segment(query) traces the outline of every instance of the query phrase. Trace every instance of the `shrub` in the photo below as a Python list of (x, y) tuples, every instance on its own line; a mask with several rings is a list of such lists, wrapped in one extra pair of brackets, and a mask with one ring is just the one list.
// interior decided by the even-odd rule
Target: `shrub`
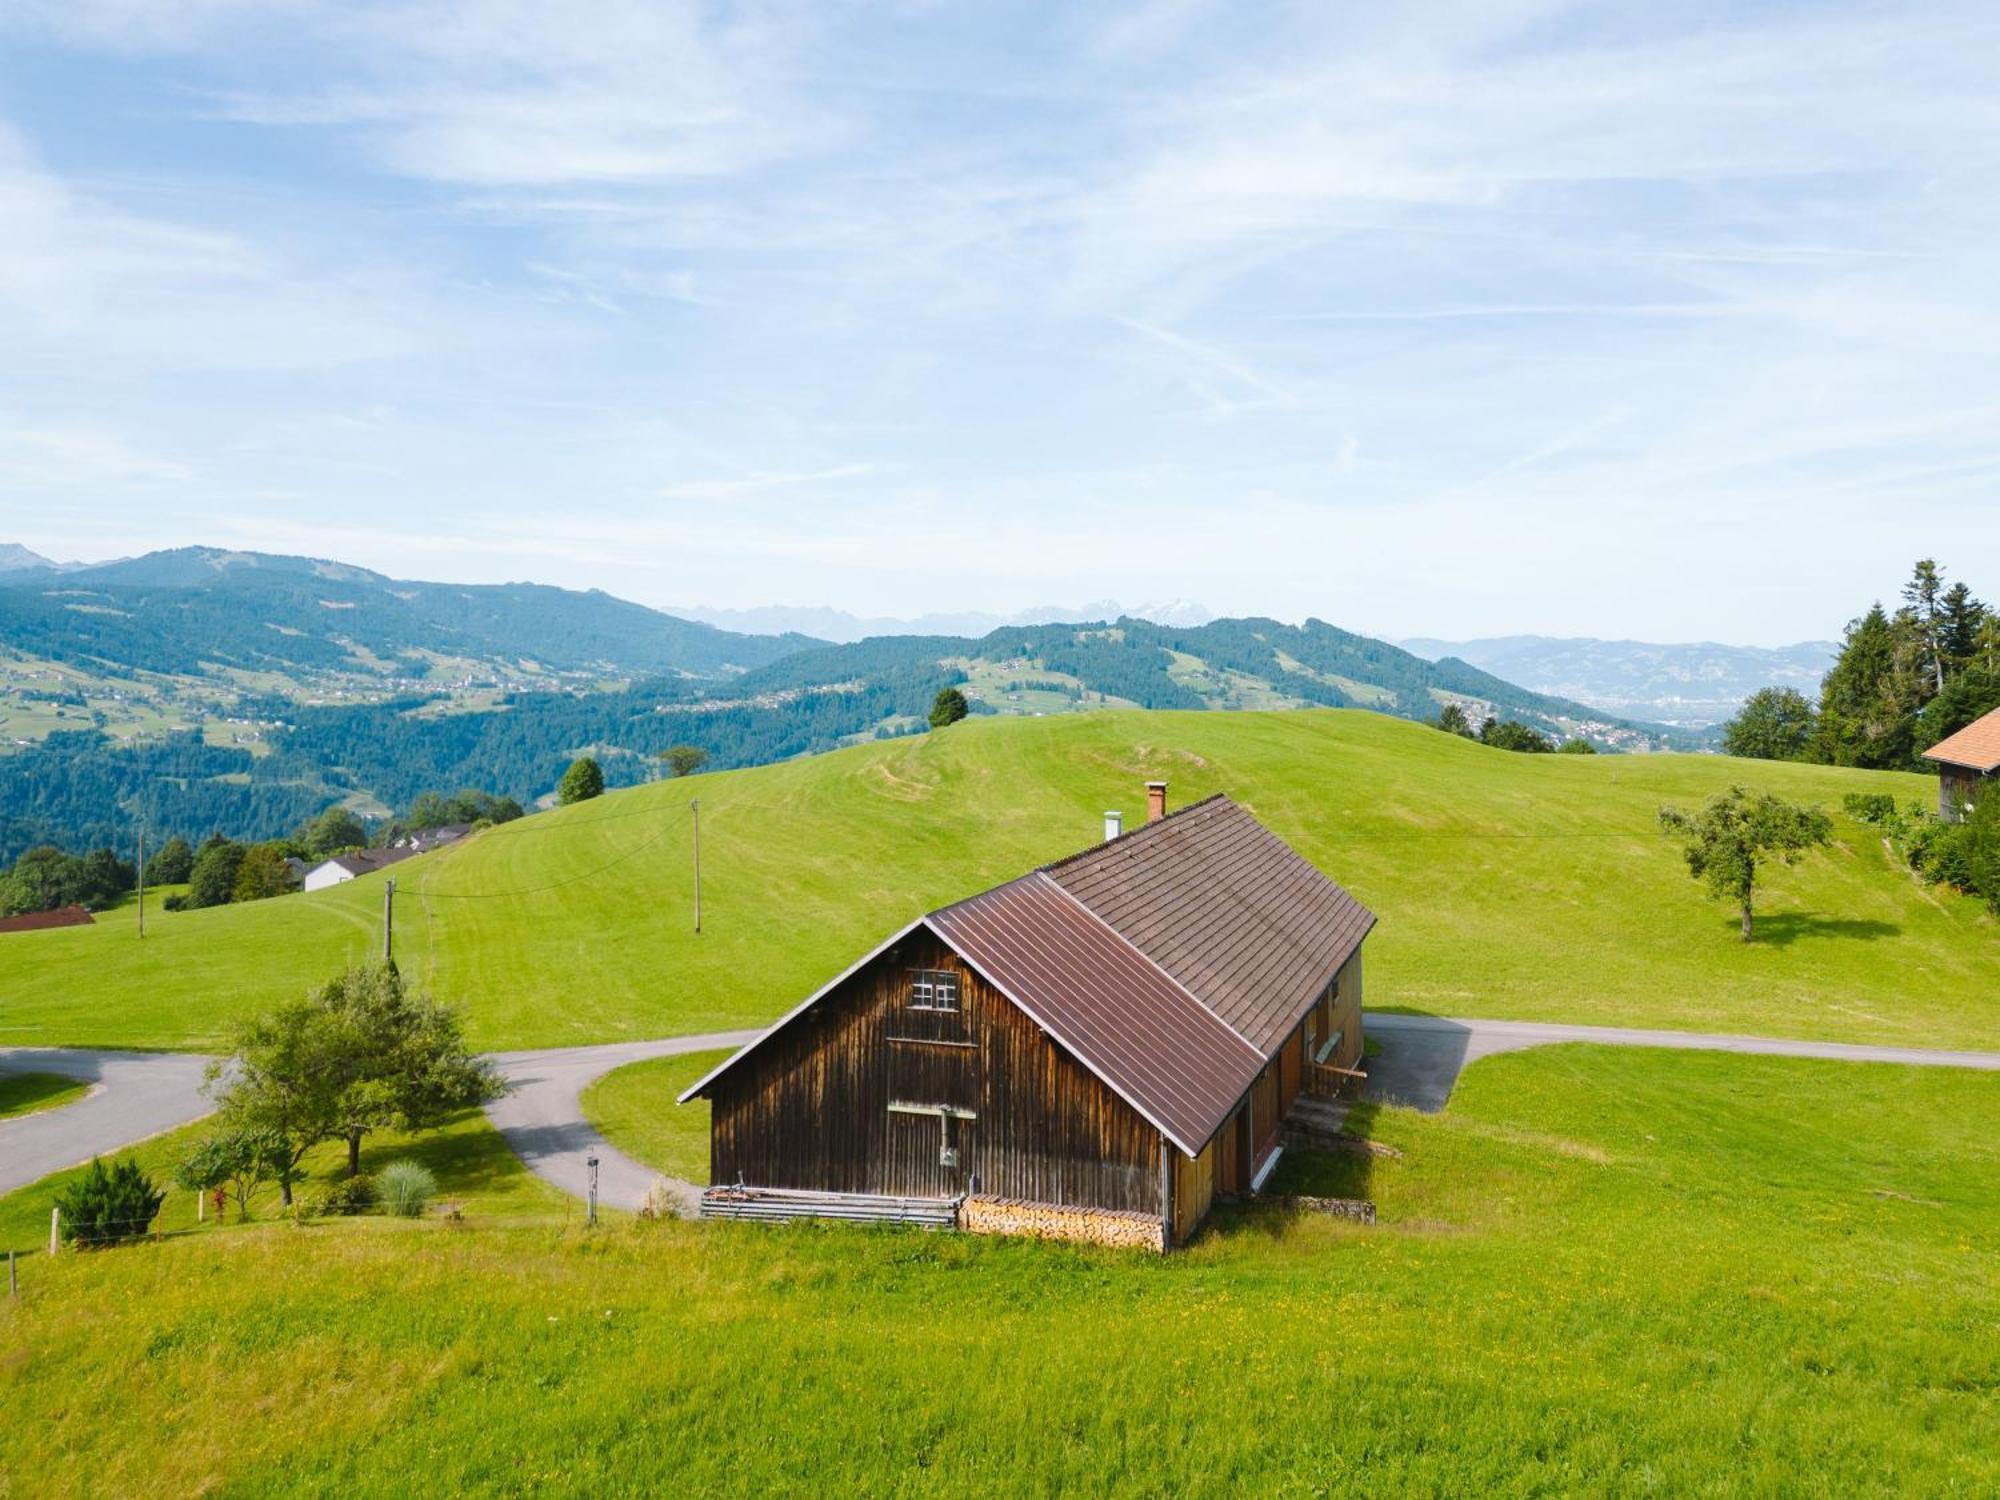
[(166, 1196), (139, 1166), (135, 1158), (126, 1157), (107, 1170), (102, 1160), (94, 1157), (88, 1172), (56, 1192), (53, 1203), (60, 1212), (60, 1231), (64, 1240), (85, 1246), (95, 1246), (144, 1237)]
[(564, 806), (590, 800), (602, 794), (605, 784), (602, 769), (597, 761), (589, 757), (581, 757), (573, 762), (563, 775), (558, 786), (558, 799)]
[(1885, 793), (1854, 793), (1844, 796), (1843, 805), (1850, 816), (1864, 823), (1879, 825), (1887, 825), (1894, 819), (1896, 810), (1893, 796)]
[(166, 896), (162, 903), (164, 910), (171, 912), (178, 912), (186, 909), (188, 904), (186, 895), (182, 893), (176, 893)]
[(383, 1204), (389, 1213), (406, 1217), (419, 1217), (437, 1190), (436, 1180), (430, 1171), (418, 1163), (406, 1159), (389, 1163), (378, 1175), (376, 1186)]
[(366, 1213), (380, 1202), (377, 1186), (373, 1178), (363, 1174), (338, 1180), (317, 1194), (321, 1212), (332, 1215), (350, 1215)]
[(964, 694), (956, 687), (947, 687), (940, 690), (936, 696), (929, 714), (929, 724), (936, 729), (941, 729), (966, 718), (971, 710)]

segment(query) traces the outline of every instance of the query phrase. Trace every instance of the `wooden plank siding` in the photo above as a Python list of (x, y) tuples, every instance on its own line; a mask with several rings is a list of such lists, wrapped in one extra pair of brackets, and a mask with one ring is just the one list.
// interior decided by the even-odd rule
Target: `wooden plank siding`
[[(992, 990), (936, 936), (921, 929), (846, 980), (808, 1013), (717, 1081), (712, 1091), (711, 1182), (826, 1191), (945, 1197), (973, 1191), (1039, 1202), (1161, 1213), (1160, 1133), (1015, 1006)], [(960, 1009), (955, 1013), (912, 1010), (906, 1001), (910, 969), (953, 970), (960, 978)], [(957, 1165), (940, 1163), (945, 1125), (938, 1115), (892, 1112), (891, 1103), (970, 1113), (950, 1120)]]
[(1192, 1162), (1181, 1157), (1173, 1162), (1173, 1213), (1171, 1223), (1171, 1245), (1180, 1245), (1200, 1226), (1212, 1206), (1217, 1188), (1217, 1176), (1220, 1160), (1229, 1154), (1224, 1144), (1234, 1138), (1233, 1126), (1225, 1126)]
[(1949, 824), (1961, 822), (1967, 808), (1977, 803), (1981, 796), (1995, 794), (1995, 777), (1981, 774), (1971, 769), (1947, 765), (1940, 768), (1940, 817)]

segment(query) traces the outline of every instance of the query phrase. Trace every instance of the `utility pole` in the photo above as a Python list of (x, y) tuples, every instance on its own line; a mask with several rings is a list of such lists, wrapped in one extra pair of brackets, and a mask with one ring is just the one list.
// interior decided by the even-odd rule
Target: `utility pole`
[(145, 825), (142, 819), (138, 825), (137, 844), (137, 884), (138, 900), (137, 904), (138, 936), (143, 939), (145, 932)]
[(697, 935), (701, 932), (701, 889), (699, 843), (699, 800), (694, 798), (691, 802), (693, 840), (692, 844), (694, 885), (694, 930)]
[(383, 942), (382, 962), (386, 965), (393, 963), (393, 906), (395, 890), (395, 880), (392, 876), (385, 883)]

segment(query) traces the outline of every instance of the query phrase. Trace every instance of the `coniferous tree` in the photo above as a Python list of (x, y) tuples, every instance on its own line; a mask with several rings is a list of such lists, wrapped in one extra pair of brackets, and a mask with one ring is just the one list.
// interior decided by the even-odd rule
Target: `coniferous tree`
[(1912, 731), (1910, 716), (1919, 705), (1912, 700), (1895, 627), (1879, 603), (1847, 627), (1844, 648), (1823, 682), (1814, 758), (1830, 764), (1899, 769), (1910, 762)]
[(1948, 589), (1939, 604), (1938, 647), (1947, 680), (1954, 674), (1976, 664), (1983, 630), (1988, 622), (1989, 612), (1984, 604), (1972, 595), (1968, 586), (1961, 580)]
[(1931, 694), (1942, 689), (1945, 676), (1945, 664), (1940, 638), (1940, 629), (1944, 588), (1941, 571), (1933, 559), (1923, 559), (1916, 562), (1911, 580), (1904, 587), (1905, 610), (1899, 612), (1899, 619), (1907, 620), (1915, 643), (1917, 663)]
[(932, 728), (941, 729), (966, 718), (970, 711), (970, 706), (964, 694), (956, 687), (946, 687), (938, 692), (933, 702), (929, 715), (929, 722)]

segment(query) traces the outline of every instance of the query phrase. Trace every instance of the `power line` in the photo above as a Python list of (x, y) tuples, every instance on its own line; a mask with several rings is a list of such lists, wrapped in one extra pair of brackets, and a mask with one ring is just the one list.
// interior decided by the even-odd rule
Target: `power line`
[(499, 892), (438, 892), (423, 888), (422, 893), (426, 899), (450, 900), (455, 899), (511, 899), (540, 894), (591, 879), (633, 858), (664, 839), (671, 830), (663, 829), (646, 840), (589, 871), (539, 886)]

